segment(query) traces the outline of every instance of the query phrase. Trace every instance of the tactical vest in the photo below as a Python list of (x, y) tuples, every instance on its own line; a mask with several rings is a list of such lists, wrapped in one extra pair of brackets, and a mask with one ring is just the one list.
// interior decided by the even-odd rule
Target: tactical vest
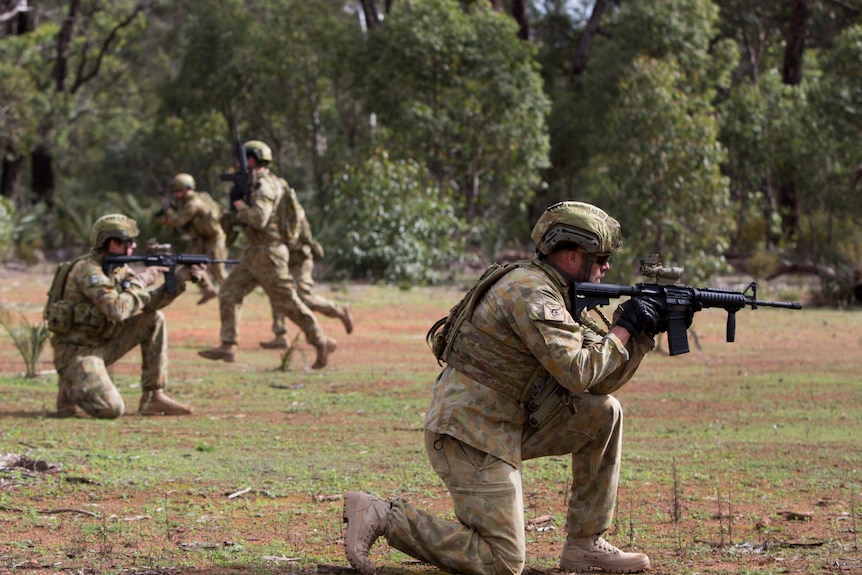
[(494, 390), (518, 402), (528, 411), (528, 422), (538, 428), (559, 411), (564, 405), (573, 409), (572, 395), (552, 378), (532, 354), (523, 352), (504, 345), (472, 325), (471, 321), (475, 307), (491, 286), (514, 269), (526, 266), (527, 262), (494, 264), (485, 271), (478, 281), (450, 311), (449, 315), (437, 321), (426, 334), (426, 340), (439, 363), (445, 362), (454, 369), (473, 380)]

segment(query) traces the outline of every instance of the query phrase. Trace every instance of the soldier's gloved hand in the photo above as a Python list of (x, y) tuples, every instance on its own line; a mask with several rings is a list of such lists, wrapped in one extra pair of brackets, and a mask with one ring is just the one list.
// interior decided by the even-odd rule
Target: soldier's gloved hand
[(659, 317), (658, 323), (656, 327), (656, 332), (648, 335), (652, 337), (659, 333), (663, 333), (667, 331), (668, 327), (667, 316), (668, 318), (668, 307), (665, 301), (661, 298), (647, 297), (639, 298), (648, 303), (655, 309)]
[(131, 279), (131, 283), (135, 284), (142, 288), (146, 288), (154, 284), (159, 279), (160, 275), (168, 270), (168, 268), (160, 266), (149, 266), (142, 271), (135, 274), (135, 276)]
[(632, 336), (636, 336), (642, 332), (653, 338), (658, 332), (661, 315), (652, 302), (639, 298), (633, 298), (621, 305), (622, 311), (617, 318), (616, 325), (620, 326), (627, 330)]
[(197, 264), (190, 266), (183, 266), (178, 269), (176, 273), (177, 280), (183, 283), (190, 281), (196, 283), (202, 279), (206, 267), (205, 264)]

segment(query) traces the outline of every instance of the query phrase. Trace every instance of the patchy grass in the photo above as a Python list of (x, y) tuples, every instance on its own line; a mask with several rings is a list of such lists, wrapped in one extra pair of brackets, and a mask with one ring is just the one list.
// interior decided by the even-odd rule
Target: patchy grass
[[(319, 285), (320, 292), (354, 305), (357, 331), (346, 337), (338, 320), (322, 319), (325, 330), (340, 341), (331, 366), (319, 373), (305, 369), (314, 359), (313, 349), (301, 341), (286, 372), (281, 370), (281, 352), (261, 350), (257, 343), (271, 338), (267, 298), (257, 291), (246, 300), (237, 364), (213, 363), (199, 358), (195, 352), (218, 343), (218, 313), (215, 305), (196, 307), (196, 293), (187, 294), (166, 310), (171, 343), (168, 394), (196, 408), (193, 417), (150, 418), (128, 415), (116, 421), (47, 418), (56, 396), (56, 375), (23, 378), (24, 365), (8, 335), (0, 336), (0, 419), (0, 453), (15, 453), (60, 466), (56, 472), (0, 471), (0, 573), (119, 573), (245, 574), (349, 572), (342, 550), (341, 493), (359, 488), (387, 497), (405, 496), (420, 506), (451, 517), (448, 495), (426, 461), (421, 430), (431, 384), (439, 369), (424, 343), (425, 330), (457, 300), (463, 290), (342, 285), (336, 294)], [(858, 373), (862, 325), (857, 312), (757, 310), (738, 313), (736, 343), (724, 342), (724, 313), (713, 309), (697, 314), (694, 325), (702, 349), (677, 358), (656, 353), (646, 360), (636, 379), (618, 394), (626, 410), (624, 457), (616, 520), (609, 539), (616, 544), (649, 552), (655, 574), (862, 574), (859, 545), (862, 406)], [(564, 539), (564, 510), (571, 481), (568, 458), (552, 457), (525, 463), (524, 474), (527, 519), (550, 515), (552, 520), (528, 532), (528, 566), (534, 570), (554, 570)], [(51, 273), (4, 273), (0, 283), (0, 302), (27, 317), (39, 318)], [(112, 368), (130, 412), (138, 406), (140, 355), (133, 353)], [(381, 574), (435, 572), (380, 543), (372, 551)], [(41, 370), (50, 369), (50, 346), (43, 355)]]

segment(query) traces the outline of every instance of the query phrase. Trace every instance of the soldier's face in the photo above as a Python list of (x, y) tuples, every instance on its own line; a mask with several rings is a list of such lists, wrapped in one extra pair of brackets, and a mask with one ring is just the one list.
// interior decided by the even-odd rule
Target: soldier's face
[(112, 238), (108, 240), (107, 249), (107, 253), (113, 255), (122, 255), (129, 256), (133, 255), (134, 250), (136, 246), (136, 242), (134, 239), (124, 240)]

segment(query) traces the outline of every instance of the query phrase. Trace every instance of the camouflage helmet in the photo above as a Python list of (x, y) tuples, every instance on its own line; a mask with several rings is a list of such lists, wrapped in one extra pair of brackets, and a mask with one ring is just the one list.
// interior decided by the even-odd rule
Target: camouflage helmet
[(183, 190), (187, 188), (193, 190), (195, 189), (195, 180), (191, 175), (184, 173), (180, 173), (173, 178), (170, 184), (170, 191), (175, 192)]
[(121, 214), (108, 214), (99, 218), (94, 224), (91, 232), (90, 239), (91, 247), (96, 250), (100, 250), (109, 239), (129, 240), (138, 236), (139, 231), (135, 220)]
[(560, 244), (576, 245), (589, 253), (610, 253), (618, 249), (622, 244), (621, 232), (619, 222), (599, 208), (587, 203), (572, 201), (564, 201), (552, 205), (540, 216), (531, 233), (531, 237), (539, 253), (546, 255), (554, 252)]
[(272, 162), (272, 152), (270, 147), (262, 141), (254, 140), (244, 142), (243, 146), (247, 155), (255, 158), (258, 163), (265, 164)]

